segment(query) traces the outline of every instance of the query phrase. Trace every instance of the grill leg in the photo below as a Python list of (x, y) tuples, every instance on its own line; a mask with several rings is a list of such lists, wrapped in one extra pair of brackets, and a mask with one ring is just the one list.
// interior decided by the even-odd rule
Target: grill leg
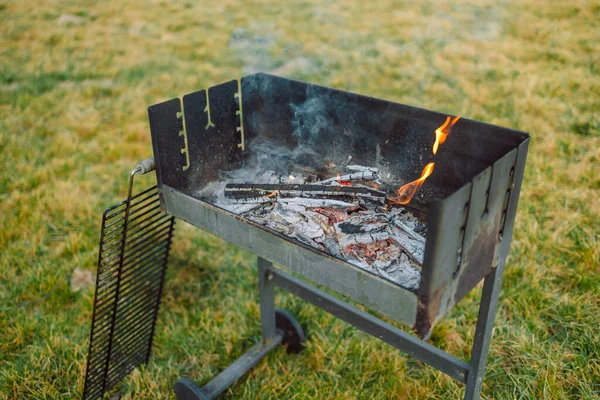
[(258, 264), (259, 290), (262, 333), (262, 341), (253, 347), (227, 368), (201, 388), (192, 381), (186, 378), (181, 378), (174, 384), (174, 390), (178, 400), (210, 400), (215, 398), (224, 391), (247, 372), (272, 350), (282, 343), (288, 345), (288, 352), (298, 352), (303, 348), (304, 334), (302, 329), (292, 315), (282, 310), (275, 309), (274, 298), (274, 291), (275, 283), (273, 279), (272, 263), (258, 257)]
[(268, 343), (276, 334), (275, 312), (274, 289), (273, 275), (270, 269), (273, 267), (272, 263), (258, 256), (259, 299), (260, 297), (260, 311), (262, 334), (263, 342)]
[(501, 284), (504, 265), (501, 264), (488, 274), (485, 279), (480, 305), (474, 341), (467, 379), (464, 400), (472, 400), (479, 399), (482, 389), (487, 357), (490, 344)]

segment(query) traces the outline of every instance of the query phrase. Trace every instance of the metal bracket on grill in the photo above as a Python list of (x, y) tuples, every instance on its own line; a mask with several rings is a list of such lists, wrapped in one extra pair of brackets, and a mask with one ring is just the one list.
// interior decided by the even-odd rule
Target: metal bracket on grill
[(153, 158), (138, 163), (130, 175), (127, 199), (108, 208), (103, 213), (93, 314), (84, 390), (82, 398), (86, 400), (99, 399), (138, 366), (148, 362), (174, 228), (175, 218), (161, 212), (157, 185), (132, 195), (135, 174), (145, 174), (155, 169)]
[(236, 114), (238, 118), (239, 125), (235, 130), (240, 133), (240, 142), (237, 146), (243, 151), (245, 151), (245, 137), (244, 133), (243, 114), (243, 104), (242, 95), (241, 80), (237, 80), (238, 86), (238, 91), (234, 94), (237, 104), (237, 109)]

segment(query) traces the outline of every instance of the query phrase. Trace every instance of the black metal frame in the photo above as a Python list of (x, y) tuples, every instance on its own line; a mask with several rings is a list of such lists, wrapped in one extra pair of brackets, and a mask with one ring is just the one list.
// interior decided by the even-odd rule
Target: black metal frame
[(153, 159), (148, 159), (138, 164), (130, 174), (127, 199), (108, 208), (103, 212), (99, 249), (95, 297), (83, 395), (84, 400), (99, 400), (120, 381), (139, 365), (147, 363), (151, 354), (152, 344), (175, 223), (175, 218), (160, 212), (158, 187), (154, 186), (133, 195), (133, 185), (136, 174), (142, 175), (155, 169)]
[(183, 382), (190, 390), (184, 394), (177, 393), (178, 400), (199, 400), (214, 399), (253, 367), (266, 355), (282, 343), (283, 333), (276, 329), (275, 287), (279, 287), (322, 309), (365, 332), (385, 342), (446, 374), (459, 382), (466, 384), (465, 400), (479, 399), (482, 390), (486, 361), (490, 344), (504, 265), (500, 265), (486, 276), (483, 288), (471, 358), (469, 363), (453, 356), (420, 339), (381, 320), (316, 287), (277, 268), (270, 262), (258, 256), (258, 271), (262, 341), (247, 352), (203, 387), (195, 387), (192, 382), (184, 378)]

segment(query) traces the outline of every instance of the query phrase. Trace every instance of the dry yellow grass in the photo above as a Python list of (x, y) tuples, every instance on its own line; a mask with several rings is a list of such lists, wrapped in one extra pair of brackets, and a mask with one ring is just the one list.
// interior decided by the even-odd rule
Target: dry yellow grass
[[(600, 5), (591, 1), (489, 1), (267, 2), (85, 1), (28, 1), (0, 1), (0, 398), (68, 399), (78, 397), (82, 388), (93, 292), (71, 292), (70, 279), (76, 268), (94, 270), (100, 212), (125, 196), (125, 176), (136, 161), (151, 155), (146, 106), (255, 71), (275, 71), (286, 76), (528, 131), (532, 140), (512, 250), (508, 263), (483, 398), (503, 399), (538, 398), (600, 398), (600, 289)], [(171, 397), (171, 384), (183, 373), (203, 383), (242, 353), (259, 335), (254, 261), (250, 255), (181, 223), (178, 230), (152, 362), (124, 384), (129, 397), (149, 399)], [(285, 296), (280, 300), (307, 324), (311, 335), (306, 352), (292, 358), (277, 350), (224, 396), (231, 398), (459, 398), (463, 387), (312, 307)], [(477, 310), (477, 294), (470, 295), (434, 330), (433, 343), (467, 359)]]

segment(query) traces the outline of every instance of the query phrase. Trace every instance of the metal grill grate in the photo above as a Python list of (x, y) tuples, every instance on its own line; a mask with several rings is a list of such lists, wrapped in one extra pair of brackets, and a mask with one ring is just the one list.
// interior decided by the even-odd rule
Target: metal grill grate
[[(98, 263), (95, 299), (83, 400), (101, 399), (103, 395), (139, 365), (148, 362), (174, 227), (174, 218), (161, 212), (157, 187), (154, 186), (107, 209), (103, 214)], [(133, 180), (132, 174), (130, 188)]]

